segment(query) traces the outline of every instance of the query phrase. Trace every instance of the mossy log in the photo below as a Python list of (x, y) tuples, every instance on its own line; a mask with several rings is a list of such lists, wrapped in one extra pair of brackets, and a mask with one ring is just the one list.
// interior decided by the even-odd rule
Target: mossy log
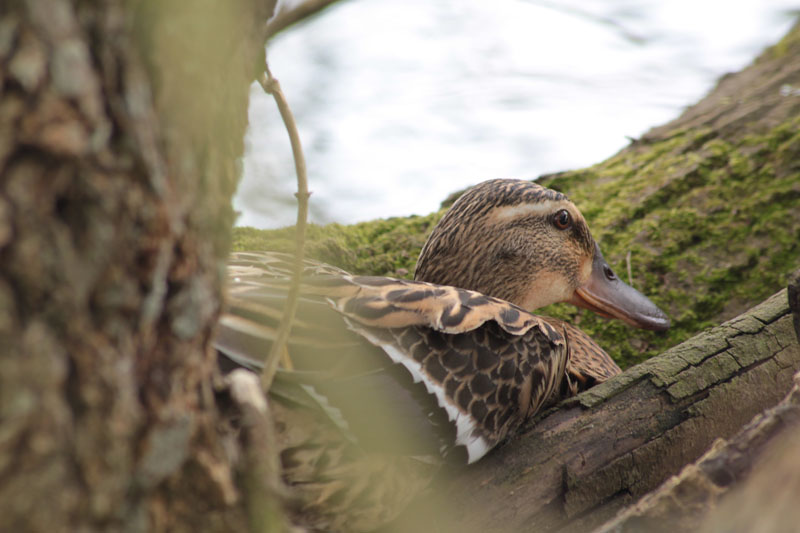
[[(791, 388), (793, 375), (800, 367), (800, 349), (787, 299), (787, 290), (783, 290), (748, 312), (720, 326), (695, 337), (597, 387), (575, 397), (539, 419), (479, 463), (442, 481), (436, 489), (447, 509), (451, 531), (588, 531), (612, 517), (618, 510), (646, 494), (705, 452), (716, 438), (732, 436), (754, 416), (779, 402)], [(409, 516), (424, 514), (423, 510), (411, 508)]]

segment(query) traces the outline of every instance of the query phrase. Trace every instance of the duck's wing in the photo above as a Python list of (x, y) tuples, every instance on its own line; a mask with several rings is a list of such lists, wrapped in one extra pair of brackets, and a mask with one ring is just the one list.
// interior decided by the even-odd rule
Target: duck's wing
[[(560, 386), (566, 367), (566, 344), (561, 332), (545, 321), (506, 302), (471, 291), (425, 283), (378, 277), (351, 276), (339, 273), (307, 276), (303, 281), (297, 317), (288, 346), (297, 370), (317, 377), (305, 383), (339, 409), (359, 443), (380, 446), (404, 440), (393, 433), (417, 435), (430, 434), (432, 439), (423, 439), (426, 448), (435, 447), (439, 453), (461, 455), (470, 463), (481, 457), (518, 424), (535, 412)], [(280, 318), (288, 282), (285, 277), (271, 277), (256, 266), (235, 264), (230, 276), (229, 309), (220, 322), (217, 350), (238, 363), (255, 368), (269, 351)], [(385, 422), (376, 431), (375, 420)], [(243, 266), (257, 271), (245, 272)]]
[(575, 395), (595, 385), (603, 382), (621, 373), (621, 369), (611, 357), (588, 335), (582, 330), (571, 324), (552, 317), (541, 316), (540, 318), (545, 321), (562, 334), (567, 341), (567, 360), (565, 376), (560, 389), (560, 399)]

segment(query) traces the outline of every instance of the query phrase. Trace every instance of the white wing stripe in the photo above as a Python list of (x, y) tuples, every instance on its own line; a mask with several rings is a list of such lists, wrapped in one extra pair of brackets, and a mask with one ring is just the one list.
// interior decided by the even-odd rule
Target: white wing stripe
[(449, 401), (443, 388), (438, 383), (431, 381), (422, 368), (421, 364), (401, 351), (396, 347), (383, 341), (361, 328), (355, 328), (349, 319), (345, 318), (350, 328), (384, 350), (393, 362), (403, 365), (410, 373), (415, 382), (423, 382), (428, 392), (436, 397), (438, 405), (445, 410), (451, 422), (455, 422), (457, 431), (456, 444), (464, 446), (467, 450), (469, 464), (475, 462), (488, 452), (491, 447), (488, 441), (477, 432), (475, 421), (471, 416), (463, 412)]

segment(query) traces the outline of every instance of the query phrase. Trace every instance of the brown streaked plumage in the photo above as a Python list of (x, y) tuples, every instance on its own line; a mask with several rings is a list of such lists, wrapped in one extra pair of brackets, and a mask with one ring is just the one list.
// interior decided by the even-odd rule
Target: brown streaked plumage
[[(466, 417), (454, 444), (466, 447), (468, 462), (476, 460), (508, 433), (509, 429), (537, 410), (559, 385), (566, 368), (566, 344), (561, 332), (544, 320), (507, 302), (472, 291), (422, 282), (386, 278), (336, 274), (311, 276), (304, 279), (301, 307), (313, 320), (301, 314), (296, 325), (304, 330), (296, 332), (290, 342), (291, 351), (299, 352), (294, 358), (297, 369), (318, 372), (318, 379), (336, 379), (397, 365), (404, 367), (410, 378), (425, 385), (451, 420), (457, 424)], [(233, 255), (230, 264), (230, 310), (221, 320), (221, 330), (216, 342), (218, 349), (236, 362), (246, 366), (258, 366), (258, 359), (246, 355), (260, 352), (269, 346), (279, 319), (288, 281), (269, 269), (279, 255), (242, 252)], [(350, 345), (360, 337), (371, 345), (366, 354), (350, 357), (344, 369), (342, 355), (309, 353), (299, 345), (312, 345), (315, 352), (323, 349), (318, 344), (327, 344), (329, 330), (350, 330), (346, 335)], [(375, 346), (388, 353), (389, 359), (375, 359)], [(338, 334), (334, 348), (341, 351), (342, 334)], [(333, 268), (306, 262), (315, 270)], [(324, 336), (316, 340), (311, 330), (321, 330)]]
[[(669, 319), (645, 297), (619, 280), (605, 261), (580, 212), (565, 195), (527, 181), (498, 179), (483, 182), (462, 195), (440, 221), (421, 251), (414, 279), (442, 285), (450, 285), (470, 289), (508, 301), (528, 310), (533, 310), (555, 302), (566, 301), (604, 315), (621, 319), (636, 327), (663, 330), (669, 328)], [(567, 216), (568, 224), (562, 227), (558, 223), (561, 215)]]
[[(467, 288), (506, 300), (530, 310), (558, 301), (566, 300), (588, 275), (595, 245), (581, 214), (565, 195), (529, 182), (513, 180), (492, 180), (480, 184), (463, 194), (445, 215), (422, 249), (414, 279)], [(566, 230), (557, 229), (551, 218), (562, 209), (568, 211), (574, 223)]]
[(568, 323), (554, 317), (540, 316), (540, 318), (548, 323), (565, 338), (567, 346), (567, 361), (565, 378), (562, 382), (559, 395), (559, 399), (573, 396), (609, 379), (620, 373), (621, 370), (614, 360), (590, 337), (583, 331)]
[[(421, 253), (415, 281), (350, 275), (334, 267), (306, 261), (298, 312), (288, 346), (296, 371), (279, 373), (271, 391), (277, 427), (283, 427), (280, 444), (285, 477), (300, 493), (302, 523), (313, 528), (354, 531), (374, 528), (396, 516), (406, 504), (410, 494), (426, 484), (438, 461), (474, 462), (549, 401), (577, 392), (620, 372), (609, 356), (580, 330), (558, 320), (532, 315), (527, 311), (558, 301), (589, 301), (594, 310), (647, 327), (663, 327), (666, 318), (647, 299), (612, 276), (578, 209), (563, 195), (528, 182), (495, 179), (469, 190), (439, 223)], [(287, 292), (291, 258), (282, 254), (234, 253), (229, 266), (229, 311), (222, 317), (216, 347), (232, 364), (257, 368), (270, 347)]]

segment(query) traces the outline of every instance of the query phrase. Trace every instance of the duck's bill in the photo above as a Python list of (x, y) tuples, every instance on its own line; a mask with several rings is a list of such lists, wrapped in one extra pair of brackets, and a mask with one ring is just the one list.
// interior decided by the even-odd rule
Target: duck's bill
[(632, 326), (644, 329), (660, 331), (667, 330), (670, 326), (670, 319), (650, 299), (618, 278), (603, 257), (600, 249), (596, 246), (592, 267), (592, 272), (588, 282), (576, 290), (570, 302), (576, 305), (590, 310), (604, 317), (620, 319)]

